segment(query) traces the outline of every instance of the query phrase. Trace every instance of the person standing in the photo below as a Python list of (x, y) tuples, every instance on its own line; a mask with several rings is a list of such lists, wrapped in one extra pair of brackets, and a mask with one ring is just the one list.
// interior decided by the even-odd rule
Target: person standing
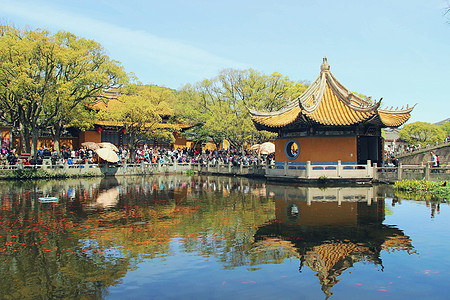
[[(432, 151), (430, 152), (431, 156), (431, 167), (433, 168), (437, 168), (438, 166), (438, 159), (437, 155), (433, 152)], [(434, 173), (435, 173), (435, 170), (431, 171)]]

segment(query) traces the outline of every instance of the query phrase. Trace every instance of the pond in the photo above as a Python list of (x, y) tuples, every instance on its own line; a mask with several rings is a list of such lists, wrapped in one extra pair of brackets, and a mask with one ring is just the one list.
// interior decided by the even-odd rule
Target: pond
[[(389, 186), (311, 187), (274, 183), (235, 177), (189, 176), (174, 176), (124, 177), (19, 182), (3, 181), (0, 185), (0, 289), (4, 299), (43, 298), (134, 299), (138, 298), (159, 299), (294, 299), (344, 299), (353, 298), (376, 299), (387, 297), (398, 299), (448, 299), (447, 284), (450, 273), (449, 205), (444, 201), (406, 200)], [(47, 201), (43, 197), (55, 197)]]

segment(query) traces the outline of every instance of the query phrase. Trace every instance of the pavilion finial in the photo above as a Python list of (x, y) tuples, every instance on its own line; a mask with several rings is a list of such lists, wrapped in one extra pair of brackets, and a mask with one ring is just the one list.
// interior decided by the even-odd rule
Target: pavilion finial
[(329, 71), (330, 69), (330, 65), (328, 64), (326, 56), (323, 58), (323, 62), (321, 66), (321, 71)]

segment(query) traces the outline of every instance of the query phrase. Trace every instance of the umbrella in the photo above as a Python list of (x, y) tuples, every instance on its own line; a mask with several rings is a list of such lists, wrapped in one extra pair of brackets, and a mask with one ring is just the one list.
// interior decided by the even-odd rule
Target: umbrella
[(254, 144), (256, 145), (252, 145), (250, 148), (250, 150), (254, 150), (259, 151), (261, 145), (259, 144)]
[(103, 142), (98, 144), (101, 148), (108, 148), (114, 151), (119, 152), (119, 150), (114, 144), (107, 142)]
[(259, 149), (260, 154), (270, 154), (275, 152), (275, 144), (274, 144), (270, 142), (266, 142), (262, 144), (261, 145)]
[(119, 161), (119, 157), (118, 156), (112, 149), (106, 148), (100, 148), (96, 150), (97, 155), (104, 160), (110, 162), (114, 163)]
[(100, 148), (98, 144), (94, 142), (83, 142), (81, 145), (86, 148), (93, 150), (96, 150)]

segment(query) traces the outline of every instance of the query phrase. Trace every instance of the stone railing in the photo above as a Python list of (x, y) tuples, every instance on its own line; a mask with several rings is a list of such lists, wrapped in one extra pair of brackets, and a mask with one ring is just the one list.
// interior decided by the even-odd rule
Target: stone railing
[(103, 176), (126, 175), (152, 175), (174, 173), (185, 173), (189, 171), (204, 174), (231, 175), (255, 177), (265, 177), (271, 180), (296, 181), (333, 180), (343, 180), (370, 181), (391, 183), (402, 179), (443, 181), (450, 180), (450, 166), (432, 168), (429, 164), (412, 166), (405, 166), (401, 164), (397, 167), (377, 167), (376, 164), (371, 165), (370, 161), (366, 164), (347, 163), (339, 161), (335, 163), (294, 163), (286, 162), (268, 166), (255, 164), (249, 165), (215, 164), (216, 165), (191, 163), (141, 163), (112, 165), (108, 164), (76, 164), (70, 165), (63, 163), (52, 165), (48, 161), (41, 165), (0, 165), (0, 179), (8, 172), (18, 169), (42, 169), (53, 175), (70, 176)]
[(352, 163), (343, 163), (339, 161), (336, 163), (313, 163), (309, 162), (303, 163), (293, 163), (285, 162), (282, 164), (279, 163), (266, 170), (266, 177), (271, 178), (294, 178), (310, 180), (311, 179), (372, 179), (374, 171), (370, 161), (366, 164), (360, 165)]
[(440, 167), (431, 167), (430, 164), (414, 165), (407, 165), (399, 164), (399, 167), (377, 167), (374, 173), (374, 180), (381, 182), (388, 182), (390, 183), (401, 180), (421, 180), (442, 181), (446, 181), (450, 180), (450, 166)]

